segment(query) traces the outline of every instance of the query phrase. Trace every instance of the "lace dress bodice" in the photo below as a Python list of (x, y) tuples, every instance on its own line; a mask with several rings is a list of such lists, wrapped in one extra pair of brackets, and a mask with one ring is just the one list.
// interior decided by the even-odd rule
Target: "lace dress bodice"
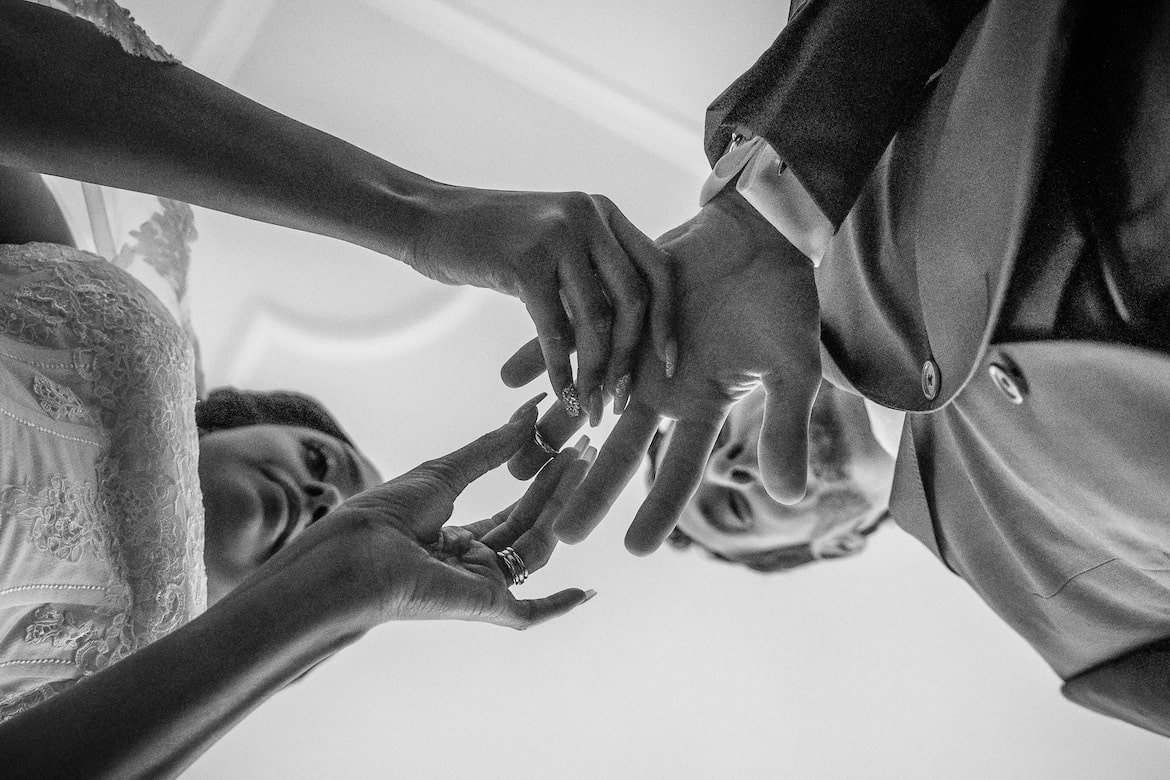
[(145, 287), (115, 266), (95, 255), (49, 243), (0, 247), (0, 481), (0, 718), (8, 717), (83, 676), (96, 671), (175, 629), (205, 608), (202, 501), (198, 483), (198, 443), (194, 417), (194, 353), (184, 331)]
[[(203, 507), (198, 481), (198, 442), (194, 416), (196, 362), (184, 301), (188, 241), (194, 237), (188, 205), (151, 199), (150, 216), (110, 258), (51, 244), (0, 245), (0, 540), (0, 721), (7, 719), (174, 630), (206, 608), (206, 581), (203, 564)], [(32, 0), (85, 18), (119, 41), (127, 52), (162, 62), (175, 62), (134, 24), (128, 13), (110, 0)], [(138, 267), (150, 269), (166, 282), (143, 284), (131, 275)], [(177, 296), (164, 306), (157, 296), (169, 286)]]

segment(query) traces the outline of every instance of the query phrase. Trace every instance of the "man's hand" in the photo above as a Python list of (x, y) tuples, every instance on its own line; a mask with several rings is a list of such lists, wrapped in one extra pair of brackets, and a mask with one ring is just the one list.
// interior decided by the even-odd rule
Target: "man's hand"
[[(631, 402), (601, 451), (594, 469), (570, 501), (554, 527), (561, 540), (572, 543), (583, 540), (601, 520), (640, 465), (662, 417), (678, 420), (652, 489), (630, 527), (625, 546), (637, 555), (654, 551), (667, 536), (699, 483), (712, 446), (731, 406), (762, 382), (768, 397), (758, 455), (767, 492), (782, 502), (793, 503), (803, 496), (806, 487), (808, 418), (820, 382), (819, 309), (812, 265), (732, 189), (710, 201), (697, 216), (662, 237), (659, 243), (673, 258), (680, 299), (677, 303), (680, 351), (676, 374), (668, 380), (657, 367), (653, 354), (644, 349), (635, 377)], [(534, 350), (527, 345), (504, 368), (509, 385), (534, 376)], [(554, 409), (540, 425), (545, 438), (556, 446), (572, 434), (573, 422)], [(528, 446), (512, 459), (512, 473), (525, 473), (541, 458)]]
[[(673, 360), (675, 291), (665, 253), (633, 226), (608, 198), (580, 193), (511, 192), (445, 187), (424, 199), (419, 237), (406, 261), (418, 271), (438, 281), (486, 287), (522, 299), (535, 325), (545, 367), (555, 392), (570, 411), (584, 410), (595, 424), (600, 421), (603, 396), (628, 385), (644, 334), (648, 332), (660, 361)], [(575, 350), (578, 356), (578, 375), (574, 383), (570, 355)]]

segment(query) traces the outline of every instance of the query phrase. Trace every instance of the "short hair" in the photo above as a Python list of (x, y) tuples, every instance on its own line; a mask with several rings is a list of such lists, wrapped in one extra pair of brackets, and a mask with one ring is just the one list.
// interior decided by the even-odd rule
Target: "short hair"
[(352, 442), (321, 402), (307, 395), (290, 391), (251, 391), (230, 387), (221, 387), (215, 389), (196, 403), (195, 414), (199, 436), (215, 431), (254, 425), (273, 424), (311, 428), (336, 438), (353, 447)]
[[(712, 558), (724, 562), (745, 566), (750, 569), (762, 573), (769, 573), (791, 570), (825, 558), (818, 558), (814, 553), (810, 542), (785, 545), (744, 555), (740, 557), (732, 557), (707, 549), (676, 526), (667, 537), (668, 544), (675, 549), (683, 550), (695, 545), (701, 548)], [(659, 453), (664, 433), (659, 429), (654, 435), (647, 450), (648, 466), (647, 483), (652, 485), (655, 478)], [(891, 517), (888, 508), (874, 523), (859, 532), (864, 536), (868, 536)]]

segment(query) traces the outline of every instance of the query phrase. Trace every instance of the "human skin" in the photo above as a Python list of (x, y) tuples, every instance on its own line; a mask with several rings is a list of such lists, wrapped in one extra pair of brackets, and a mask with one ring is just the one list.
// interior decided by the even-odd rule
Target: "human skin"
[[(338, 238), (398, 259), (438, 282), (486, 287), (521, 299), (534, 320), (554, 391), (562, 398), (570, 387), (594, 423), (600, 420), (602, 394), (620, 390), (620, 380), (630, 373), (646, 331), (661, 362), (674, 356), (673, 282), (663, 253), (606, 198), (575, 192), (551, 193), (513, 192), (459, 187), (432, 181), (260, 105), (180, 65), (131, 56), (87, 22), (24, 0), (0, 0), (0, 165), (155, 194), (270, 223)], [(576, 349), (579, 370), (574, 380), (569, 356)]]
[(181, 628), (0, 726), (0, 762), (6, 777), (174, 777), (268, 696), (381, 623), (396, 620), (453, 619), (488, 622), (521, 630), (569, 611), (590, 597), (584, 590), (568, 589), (543, 599), (517, 600), (511, 594), (487, 537), (510, 523), (515, 526), (496, 545), (539, 525), (552, 540), (550, 526), (568, 491), (585, 475), (575, 451), (564, 457), (552, 480), (537, 480), (526, 496), (537, 510), (549, 502), (555, 510), (518, 518), (514, 509), (463, 529), (444, 529), (455, 499), (470, 482), (504, 462), (530, 434), (536, 418), (535, 406), (526, 406), (509, 423), (455, 452), (428, 462), (394, 480), (358, 494), (307, 529), (206, 612)]
[(706, 549), (732, 559), (790, 545), (811, 544), (822, 548), (817, 553), (828, 555), (860, 549), (864, 542), (860, 532), (887, 508), (895, 461), (874, 438), (862, 399), (839, 390), (826, 382), (821, 385), (812, 415), (808, 489), (803, 500), (787, 506), (769, 497), (761, 482), (758, 449), (765, 399), (762, 389), (755, 390), (732, 408), (711, 454), (698, 490), (679, 518), (678, 528)]
[(320, 431), (305, 427), (272, 424), (243, 426), (202, 434), (199, 444), (199, 474), (205, 512), (205, 537), (204, 556), (207, 569), (209, 603), (215, 603), (309, 526), (359, 492), (382, 482), (374, 466), (351, 445)]

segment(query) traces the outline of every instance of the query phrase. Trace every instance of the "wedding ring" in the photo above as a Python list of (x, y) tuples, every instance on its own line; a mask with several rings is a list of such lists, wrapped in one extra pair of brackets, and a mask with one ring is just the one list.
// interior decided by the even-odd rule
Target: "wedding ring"
[(504, 564), (511, 577), (511, 585), (516, 586), (524, 583), (529, 576), (529, 572), (521, 557), (510, 545), (502, 550), (497, 552)]
[(547, 454), (551, 456), (555, 456), (558, 454), (558, 450), (550, 446), (544, 438), (535, 424), (533, 426), (533, 438), (536, 444)]

